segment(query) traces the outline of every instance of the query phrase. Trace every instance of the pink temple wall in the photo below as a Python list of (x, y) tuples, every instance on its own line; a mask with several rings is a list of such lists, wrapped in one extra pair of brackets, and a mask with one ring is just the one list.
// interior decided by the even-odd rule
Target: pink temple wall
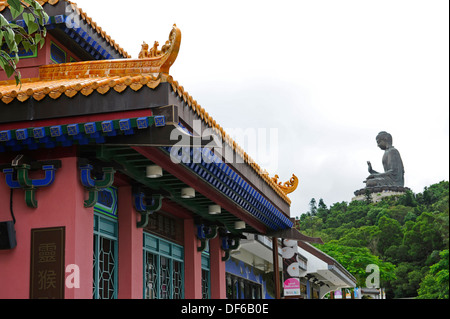
[[(85, 191), (79, 181), (77, 165), (77, 159), (73, 157), (61, 158), (62, 167), (57, 170), (55, 180), (52, 185), (38, 189), (36, 193), (38, 208), (31, 208), (26, 205), (23, 190), (15, 189), (13, 199), (13, 209), (16, 220), (15, 226), (17, 241), (17, 246), (11, 250), (0, 250), (0, 299), (14, 298), (18, 299), (29, 298), (31, 233), (31, 228), (40, 228), (65, 226), (65, 265), (76, 264), (80, 271), (80, 288), (65, 288), (65, 298), (92, 298), (92, 282), (93, 212), (93, 208), (84, 208)], [(0, 173), (0, 221), (12, 220), (9, 205), (10, 191), (4, 180), (4, 174)]]
[(199, 244), (197, 238), (195, 234), (196, 231), (193, 219), (184, 219), (184, 252), (185, 258), (184, 262), (185, 272), (185, 299), (202, 299), (202, 288), (201, 284), (202, 282), (201, 259), (201, 252), (196, 251)]
[[(17, 70), (19, 70), (21, 74), (22, 79), (31, 78), (39, 78), (39, 66), (43, 65), (54, 64), (50, 57), (50, 48), (51, 42), (53, 42), (67, 53), (67, 58), (66, 62), (70, 62), (70, 57), (74, 58), (75, 60), (80, 61), (80, 59), (58, 41), (54, 37), (47, 33), (45, 44), (42, 48), (38, 48), (38, 52), (37, 57), (31, 58), (21, 58), (17, 65)], [(0, 68), (0, 81), (9, 80), (15, 80), (13, 75), (10, 79), (6, 77), (6, 73)]]
[(141, 299), (143, 296), (143, 229), (135, 227), (138, 219), (138, 215), (134, 209), (132, 195), (131, 186), (121, 186), (118, 190), (119, 248), (119, 267), (118, 284), (119, 288), (118, 295), (118, 299)]
[[(17, 246), (11, 250), (0, 250), (0, 299), (27, 299), (30, 295), (30, 271), (31, 229), (65, 226), (65, 265), (75, 264), (79, 267), (80, 288), (65, 288), (65, 299), (92, 299), (93, 208), (84, 208), (84, 199), (87, 198), (87, 193), (81, 184), (77, 166), (77, 158), (73, 155), (65, 155), (61, 160), (63, 165), (56, 172), (55, 180), (52, 185), (38, 189), (36, 193), (38, 208), (30, 208), (26, 206), (23, 189), (14, 189), (13, 206), (16, 222)], [(134, 209), (130, 185), (118, 186), (119, 250), (118, 299), (141, 299), (143, 295), (143, 255), (142, 251), (143, 229), (136, 227), (136, 222), (140, 218)], [(196, 229), (192, 217), (184, 216), (185, 276), (185, 298), (202, 299), (201, 277), (201, 252), (196, 251), (199, 244), (196, 235)], [(225, 272), (225, 263), (221, 260), (223, 253), (220, 247), (220, 241), (218, 237), (210, 241), (210, 255), (211, 295), (213, 299), (226, 298)], [(12, 220), (9, 207), (10, 190), (5, 181), (4, 174), (0, 172), (0, 221)], [(68, 272), (66, 277), (72, 273)]]
[(219, 236), (215, 236), (217, 237), (209, 241), (210, 249), (210, 273), (211, 299), (226, 299), (226, 271), (225, 267), (226, 263), (222, 261), (222, 257), (224, 254), (221, 248), (221, 240)]

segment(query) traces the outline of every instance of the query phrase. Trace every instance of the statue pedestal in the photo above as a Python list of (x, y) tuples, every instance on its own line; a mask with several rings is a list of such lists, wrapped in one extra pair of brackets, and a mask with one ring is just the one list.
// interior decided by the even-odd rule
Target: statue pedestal
[(366, 198), (366, 192), (368, 191), (370, 195), (373, 202), (379, 202), (382, 198), (395, 195), (399, 196), (404, 194), (410, 189), (406, 187), (396, 186), (383, 186), (381, 187), (368, 187), (358, 190), (354, 192), (355, 196), (352, 199), (352, 201), (356, 200), (360, 201), (364, 201)]

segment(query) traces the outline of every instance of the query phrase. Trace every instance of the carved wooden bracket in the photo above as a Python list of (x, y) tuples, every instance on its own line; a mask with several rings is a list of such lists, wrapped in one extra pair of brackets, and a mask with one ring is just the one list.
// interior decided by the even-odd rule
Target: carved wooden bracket
[(206, 249), (206, 245), (209, 240), (214, 238), (217, 236), (218, 232), (218, 226), (214, 225), (212, 225), (208, 226), (203, 224), (199, 224), (198, 226), (197, 224), (197, 237), (200, 241), (200, 243), (201, 243), (199, 247), (197, 247), (197, 251), (202, 252)]
[(133, 194), (134, 200), (134, 205), (137, 212), (141, 215), (141, 219), (136, 225), (137, 228), (144, 228), (148, 223), (148, 216), (161, 209), (162, 205), (163, 196), (159, 194), (155, 194), (151, 196), (151, 200), (146, 200), (146, 195), (142, 192), (136, 193), (138, 194)]
[(81, 181), (82, 184), (89, 193), (88, 199), (84, 201), (84, 207), (93, 207), (97, 203), (98, 199), (98, 191), (108, 187), (112, 186), (114, 179), (115, 170), (111, 167), (106, 167), (102, 168), (103, 175), (102, 179), (96, 179), (91, 177), (91, 171), (93, 170), (93, 166), (89, 164), (83, 164), (85, 165), (80, 165)]
[[(48, 162), (34, 162), (31, 164), (22, 163), (18, 165), (9, 167), (2, 169), (5, 176), (6, 184), (11, 188), (22, 188), (25, 192), (25, 200), (28, 207), (37, 208), (38, 204), (35, 195), (37, 188), (50, 186), (54, 181), (57, 168), (61, 167), (61, 161), (50, 161)], [(29, 177), (29, 172), (32, 168), (32, 166), (44, 171), (44, 177), (39, 179), (33, 179)]]
[(222, 238), (222, 245), (221, 247), (225, 254), (222, 258), (222, 261), (227, 261), (230, 257), (230, 255), (231, 251), (239, 249), (240, 245), (240, 238), (229, 236), (225, 236), (223, 237)]

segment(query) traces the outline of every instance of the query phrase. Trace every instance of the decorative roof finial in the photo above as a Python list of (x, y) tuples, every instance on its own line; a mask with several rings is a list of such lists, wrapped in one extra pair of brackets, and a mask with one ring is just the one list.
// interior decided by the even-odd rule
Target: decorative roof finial
[(161, 50), (158, 49), (159, 45), (159, 41), (154, 41), (153, 45), (149, 50), (149, 45), (145, 42), (143, 42), (139, 55), (139, 59), (149, 59), (154, 60), (153, 64), (160, 67), (160, 73), (168, 74), (171, 66), (175, 61), (179, 51), (181, 40), (181, 31), (176, 27), (175, 23), (169, 35), (169, 38), (161, 48)]
[(149, 50), (148, 52), (149, 45), (144, 41), (142, 45), (141, 46), (141, 50), (138, 56), (139, 59), (146, 58), (147, 58), (151, 55), (149, 55)]
[(298, 178), (293, 174), (290, 180), (282, 184), (281, 182), (278, 182), (278, 175), (276, 175), (270, 179), (282, 190), (284, 194), (288, 194), (293, 192), (297, 187), (299, 182)]

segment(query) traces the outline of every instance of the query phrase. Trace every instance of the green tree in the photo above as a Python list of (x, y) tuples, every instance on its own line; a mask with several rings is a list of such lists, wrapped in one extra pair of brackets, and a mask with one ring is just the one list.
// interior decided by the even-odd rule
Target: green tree
[(440, 220), (437, 218), (440, 214), (436, 214), (427, 212), (423, 212), (417, 219), (415, 223), (410, 221), (405, 224), (404, 246), (405, 245), (409, 247), (409, 253), (414, 261), (424, 263), (429, 255), (435, 250), (443, 250), (445, 245), (441, 230)]
[(365, 201), (367, 204), (371, 204), (373, 202), (372, 200), (372, 196), (369, 190), (370, 189), (366, 189), (364, 195)]
[(317, 215), (318, 217), (323, 219), (324, 221), (327, 217), (328, 213), (328, 209), (322, 198), (320, 198), (319, 201), (317, 211)]
[(395, 265), (391, 264), (392, 263), (382, 261), (379, 257), (371, 254), (367, 247), (352, 247), (340, 245), (334, 242), (330, 242), (318, 247), (324, 252), (332, 257), (351, 273), (357, 280), (357, 285), (360, 287), (365, 287), (368, 274), (366, 271), (368, 265), (375, 265), (379, 266), (381, 283), (383, 286), (385, 282), (395, 279)]
[(318, 208), (321, 209), (325, 209), (326, 211), (327, 207), (322, 198), (320, 198), (319, 201)]
[(410, 248), (405, 245), (401, 244), (402, 245), (392, 245), (387, 248), (384, 253), (384, 257), (385, 257), (387, 261), (389, 261), (397, 265), (402, 262), (409, 262), (413, 261), (409, 254), (409, 249)]
[(317, 212), (317, 207), (315, 198), (312, 198), (310, 201), (309, 205), (310, 207), (310, 215), (315, 216)]
[[(388, 298), (418, 297), (418, 288), (422, 289), (422, 298), (426, 298), (438, 292), (431, 289), (433, 285), (438, 287), (439, 291), (448, 292), (448, 272), (430, 271), (438, 263), (443, 263), (439, 253), (444, 250), (448, 250), (449, 242), (449, 182), (443, 181), (424, 188), (424, 192), (416, 194), (409, 192), (401, 196), (389, 196), (378, 202), (356, 201), (335, 203), (321, 213), (320, 202), (316, 218), (321, 218), (323, 222), (318, 230), (318, 225), (314, 225), (311, 216), (305, 216), (302, 230), (316, 233), (326, 244), (318, 247), (337, 260), (359, 279), (364, 279), (365, 274), (363, 264), (380, 262), (395, 266), (395, 270), (389, 272), (390, 278), (384, 280), (384, 285)], [(447, 286), (441, 288), (440, 284), (445, 282), (447, 277)], [(437, 283), (434, 278), (444, 278)]]
[(379, 230), (382, 235), (380, 236), (378, 241), (377, 248), (380, 254), (383, 255), (388, 248), (393, 245), (397, 246), (401, 244), (403, 239), (403, 235), (402, 228), (400, 224), (397, 220), (383, 216), (382, 216), (378, 222), (378, 226)]
[[(0, 67), (5, 71), (8, 78), (14, 74), (16, 84), (20, 84), (20, 72), (17, 71), (17, 64), (19, 59), (18, 52), (22, 46), (25, 51), (36, 50), (38, 46), (42, 47), (45, 40), (46, 30), (44, 26), (48, 19), (48, 15), (44, 11), (41, 5), (34, 0), (7, 0), (13, 20), (13, 21), (6, 20), (4, 16), (0, 13)], [(26, 27), (19, 26), (14, 22), (21, 16), (24, 21)]]
[(408, 221), (415, 221), (417, 217), (417, 216), (413, 211), (409, 211), (404, 218), (403, 223), (406, 223)]
[(322, 229), (323, 222), (322, 219), (316, 216), (311, 216), (309, 217), (310, 221), (309, 222), (310, 226), (310, 230), (309, 235), (313, 237), (317, 236), (318, 232)]
[(395, 279), (390, 281), (388, 287), (387, 287), (390, 292), (392, 292), (392, 297), (398, 298), (407, 297), (416, 297), (420, 282), (424, 275), (424, 271), (426, 272), (427, 267), (419, 267), (412, 263), (408, 262), (404, 262), (397, 265), (395, 272)]
[(415, 196), (413, 192), (409, 190), (408, 191), (398, 199), (399, 204), (406, 206), (413, 207), (417, 206), (417, 201)]
[(353, 247), (367, 247), (372, 254), (377, 254), (377, 250), (380, 233), (378, 226), (361, 226), (363, 227), (349, 229), (337, 242), (341, 245)]
[(449, 299), (449, 250), (447, 249), (440, 252), (440, 261), (430, 267), (428, 274), (424, 278), (420, 284), (420, 288), (418, 290), (418, 298), (423, 299)]

